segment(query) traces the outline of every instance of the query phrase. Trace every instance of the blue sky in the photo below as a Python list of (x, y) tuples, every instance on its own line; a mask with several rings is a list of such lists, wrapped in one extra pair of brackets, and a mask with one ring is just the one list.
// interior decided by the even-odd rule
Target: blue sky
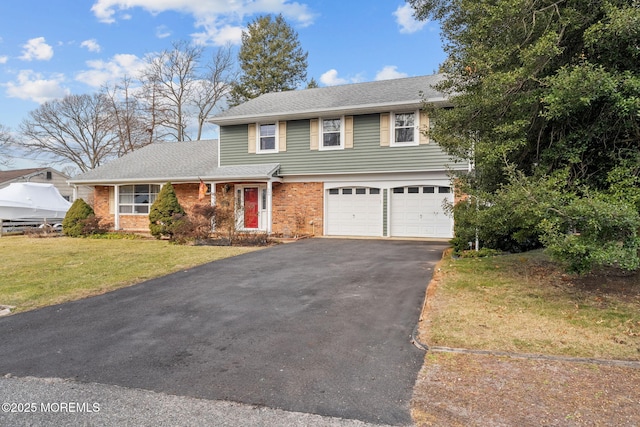
[[(0, 4), (0, 123), (16, 131), (23, 119), (43, 102), (70, 94), (93, 93), (106, 83), (116, 81), (125, 74), (132, 75), (139, 69), (146, 54), (168, 49), (174, 41), (189, 40), (212, 49), (230, 43), (239, 47), (242, 29), (259, 15), (282, 13), (287, 21), (297, 32), (302, 48), (308, 52), (308, 79), (312, 77), (322, 86), (428, 74), (433, 74), (444, 59), (438, 25), (433, 22), (415, 22), (411, 8), (402, 0), (371, 1), (356, 0), (52, 0), (11, 0)], [(24, 160), (15, 160), (13, 167), (29, 167), (38, 165)]]

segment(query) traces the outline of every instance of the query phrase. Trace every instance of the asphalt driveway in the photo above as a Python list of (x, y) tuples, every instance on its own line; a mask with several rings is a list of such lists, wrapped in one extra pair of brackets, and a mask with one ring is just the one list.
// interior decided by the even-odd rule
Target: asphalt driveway
[(214, 400), (225, 400), (300, 412), (397, 425), (408, 424), (410, 394), (424, 355), (410, 343), (410, 335), (419, 315), (426, 285), (431, 278), (433, 265), (440, 259), (445, 244), (413, 241), (312, 239), (278, 246), (219, 261), (95, 297), (0, 319), (0, 375), (70, 378), (82, 382), (102, 383)]

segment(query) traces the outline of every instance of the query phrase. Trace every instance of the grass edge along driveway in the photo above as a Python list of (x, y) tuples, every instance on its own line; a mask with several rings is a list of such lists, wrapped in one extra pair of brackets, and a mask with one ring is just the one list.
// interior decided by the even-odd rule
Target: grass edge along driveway
[[(426, 304), (419, 327), (419, 339), (428, 345), (483, 350), (640, 361), (640, 275), (621, 275), (608, 272), (580, 278), (564, 274), (541, 253), (537, 252), (481, 259), (453, 260), (446, 255), (436, 268), (437, 272), (429, 286)], [(482, 426), (487, 425), (640, 425), (640, 414), (637, 410), (640, 400), (637, 385), (640, 380), (640, 369), (636, 368), (550, 360), (534, 360), (487, 355), (428, 352), (416, 382), (412, 400), (412, 418), (417, 426), (446, 425)]]
[(231, 247), (175, 245), (166, 241), (147, 239), (94, 239), (61, 237), (49, 238), (35, 238), (24, 236), (3, 236), (0, 240), (0, 305), (14, 306), (13, 312), (20, 312), (97, 295), (157, 277), (213, 261), (238, 255), (260, 249), (255, 247)]

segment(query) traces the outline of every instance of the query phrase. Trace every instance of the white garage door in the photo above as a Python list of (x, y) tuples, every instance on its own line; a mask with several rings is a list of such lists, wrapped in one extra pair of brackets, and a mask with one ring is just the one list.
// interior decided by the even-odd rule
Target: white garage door
[(450, 187), (438, 186), (409, 186), (392, 188), (390, 193), (390, 235), (398, 237), (425, 237), (448, 238), (453, 237), (453, 221), (443, 210), (443, 199), (453, 203), (453, 195)]
[(381, 190), (377, 188), (348, 187), (327, 190), (327, 211), (326, 226), (328, 235), (359, 236), (382, 236), (382, 205)]

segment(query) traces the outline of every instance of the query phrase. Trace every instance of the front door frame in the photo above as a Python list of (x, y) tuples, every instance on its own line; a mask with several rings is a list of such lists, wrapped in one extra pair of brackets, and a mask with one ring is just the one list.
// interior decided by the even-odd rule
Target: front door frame
[[(236, 222), (238, 230), (249, 231), (261, 231), (270, 232), (271, 226), (271, 182), (266, 183), (259, 183), (235, 185), (236, 206), (238, 206), (236, 214)], [(245, 227), (245, 214), (244, 210), (245, 202), (245, 190), (252, 188), (257, 189), (258, 195), (258, 224), (257, 228), (249, 228)]]

